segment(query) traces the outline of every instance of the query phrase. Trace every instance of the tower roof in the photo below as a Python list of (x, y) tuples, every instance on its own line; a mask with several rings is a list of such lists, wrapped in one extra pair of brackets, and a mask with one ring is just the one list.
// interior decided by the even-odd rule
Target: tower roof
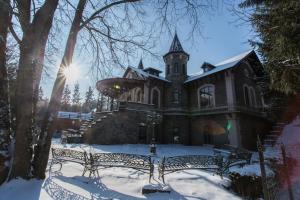
[(176, 31), (172, 42), (168, 53), (164, 55), (164, 57), (171, 53), (175, 53), (178, 52), (186, 54), (188, 56), (190, 55), (188, 54), (184, 51), (177, 35), (177, 33)]
[(138, 65), (138, 69), (144, 69), (143, 63), (141, 58), (140, 61)]
[(169, 50), (169, 52), (173, 52), (184, 51), (181, 44), (179, 40), (176, 31), (175, 34)]

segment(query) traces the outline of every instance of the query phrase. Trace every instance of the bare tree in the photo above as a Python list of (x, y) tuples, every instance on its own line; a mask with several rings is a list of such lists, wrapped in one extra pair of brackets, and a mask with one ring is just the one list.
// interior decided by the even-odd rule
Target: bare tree
[(34, 95), (38, 95), (33, 91), (37, 91), (39, 84), (44, 61), (45, 49), (46, 44), (52, 23), (55, 10), (57, 9), (58, 0), (45, 0), (37, 9), (35, 2), (30, 0), (16, 0), (15, 2), (17, 10), (16, 16), (18, 21), (19, 21), (22, 33), (22, 39), (19, 38), (11, 25), (10, 29), (12, 34), (19, 43), (20, 51), (19, 65), (17, 74), (16, 97), (16, 106), (15, 104), (16, 114), (15, 148), (10, 178), (20, 177), (24, 178), (28, 178), (30, 174), (32, 154), (32, 126), (34, 102)]

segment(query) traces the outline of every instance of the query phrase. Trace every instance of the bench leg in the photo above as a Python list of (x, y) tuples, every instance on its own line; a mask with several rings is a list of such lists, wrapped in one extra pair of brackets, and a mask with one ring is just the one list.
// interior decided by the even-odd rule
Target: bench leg
[(87, 166), (84, 166), (83, 172), (82, 176), (84, 176), (87, 170)]

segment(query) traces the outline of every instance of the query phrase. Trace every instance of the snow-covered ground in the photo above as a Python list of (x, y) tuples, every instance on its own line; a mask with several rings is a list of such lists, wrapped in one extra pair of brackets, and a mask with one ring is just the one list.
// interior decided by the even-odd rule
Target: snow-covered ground
[[(142, 187), (148, 184), (148, 175), (131, 169), (119, 168), (110, 168), (99, 171), (100, 178), (93, 178), (90, 182), (87, 177), (82, 177), (82, 166), (72, 163), (65, 163), (62, 168), (61, 172), (55, 172), (47, 173), (47, 177), (44, 181), (34, 180), (27, 181), (23, 180), (14, 180), (0, 187), (0, 200), (22, 200), (53, 199), (57, 200), (62, 199), (82, 200), (95, 199), (159, 199), (163, 200), (170, 199), (213, 199), (224, 200), (228, 199), (233, 200), (241, 198), (227, 190), (224, 186), (228, 186), (229, 182), (227, 178), (222, 179), (217, 175), (199, 170), (188, 170), (174, 173), (166, 176), (166, 182), (172, 193), (155, 193), (144, 195), (142, 193)], [(149, 151), (148, 145), (89, 145), (71, 144), (63, 145), (59, 144), (58, 140), (53, 140), (53, 146), (73, 149), (84, 150), (91, 152), (119, 152), (141, 154), (148, 155)], [(201, 147), (177, 145), (158, 145), (156, 161), (163, 156), (186, 155), (212, 155), (214, 150), (210, 147)], [(157, 178), (159, 172), (155, 171), (155, 178), (150, 182), (154, 185), (161, 184), (161, 181)]]

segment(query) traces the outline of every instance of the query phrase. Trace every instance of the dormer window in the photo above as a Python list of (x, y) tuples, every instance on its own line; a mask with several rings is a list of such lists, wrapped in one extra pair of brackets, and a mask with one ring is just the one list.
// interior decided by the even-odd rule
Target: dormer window
[(216, 67), (211, 64), (206, 62), (204, 62), (201, 67), (205, 73), (206, 72), (207, 72), (215, 68)]

